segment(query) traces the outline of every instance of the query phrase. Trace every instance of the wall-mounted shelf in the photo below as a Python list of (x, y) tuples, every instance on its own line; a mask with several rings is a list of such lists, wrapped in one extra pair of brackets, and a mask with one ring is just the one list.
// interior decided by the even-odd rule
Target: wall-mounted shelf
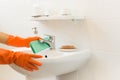
[(37, 16), (38, 17), (32, 17), (32, 20), (37, 21), (42, 21), (55, 20), (81, 20), (85, 18), (84, 16), (47, 16), (43, 17), (45, 16), (41, 17)]

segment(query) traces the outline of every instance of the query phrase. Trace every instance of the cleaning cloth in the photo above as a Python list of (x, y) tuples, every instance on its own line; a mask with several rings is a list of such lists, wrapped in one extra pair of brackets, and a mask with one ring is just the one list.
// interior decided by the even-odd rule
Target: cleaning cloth
[(33, 52), (34, 53), (38, 53), (46, 49), (50, 48), (49, 44), (48, 44), (44, 42), (40, 42), (40, 40), (34, 40), (36, 41), (32, 41), (30, 44), (30, 47)]

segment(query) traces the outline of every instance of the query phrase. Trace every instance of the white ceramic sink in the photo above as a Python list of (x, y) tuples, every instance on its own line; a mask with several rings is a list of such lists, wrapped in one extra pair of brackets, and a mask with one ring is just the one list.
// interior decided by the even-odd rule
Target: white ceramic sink
[[(55, 77), (59, 75), (65, 74), (76, 70), (81, 67), (85, 65), (83, 64), (86, 64), (90, 57), (90, 51), (88, 50), (83, 50), (72, 52), (62, 52), (54, 50), (49, 50), (51, 51), (46, 51), (42, 53), (37, 53), (43, 55), (44, 57), (40, 59), (35, 59), (37, 60), (41, 62), (42, 62), (43, 65), (41, 67), (40, 66), (38, 71), (36, 71), (30, 72), (21, 68), (18, 66), (14, 64), (9, 65), (13, 68), (13, 69), (22, 74), (25, 75), (27, 80), (51, 80), (51, 79), (48, 78), (53, 77), (55, 78), (53, 79), (52, 80), (56, 80)], [(30, 49), (16, 49), (16, 51), (32, 52), (31, 51)], [(47, 58), (45, 57), (46, 55), (47, 57)]]

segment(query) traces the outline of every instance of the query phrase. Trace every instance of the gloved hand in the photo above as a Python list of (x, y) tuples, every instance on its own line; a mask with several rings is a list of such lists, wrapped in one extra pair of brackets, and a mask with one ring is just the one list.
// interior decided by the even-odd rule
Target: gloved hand
[(9, 50), (3, 49), (0, 48), (0, 64), (10, 64), (14, 63), (19, 66), (29, 71), (38, 70), (38, 66), (39, 66), (43, 65), (39, 62), (33, 59), (34, 58), (42, 58), (42, 56), (40, 55), (31, 54), (20, 52), (14, 52)]
[(29, 47), (29, 43), (32, 41), (37, 40), (41, 40), (41, 38), (39, 37), (34, 37), (22, 38), (18, 36), (9, 35), (8, 40), (7, 38), (6, 44), (9, 45), (17, 47)]

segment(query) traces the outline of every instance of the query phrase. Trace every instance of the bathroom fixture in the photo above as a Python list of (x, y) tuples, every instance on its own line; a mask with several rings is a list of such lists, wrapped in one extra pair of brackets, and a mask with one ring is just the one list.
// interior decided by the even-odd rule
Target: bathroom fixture
[[(37, 53), (43, 55), (44, 57), (40, 59), (35, 59), (37, 60), (41, 62), (42, 62), (43, 65), (40, 68), (39, 66), (39, 70), (32, 72), (28, 72), (30, 71), (25, 70), (18, 66), (14, 64), (11, 64), (10, 67), (14, 69), (16, 71), (22, 74), (26, 77), (26, 80), (57, 80), (57, 76), (69, 73), (78, 70), (76, 69), (81, 69), (81, 67), (85, 66), (85, 64), (89, 61), (90, 57), (90, 51), (86, 49), (87, 50), (83, 50), (72, 52), (62, 52), (54, 50), (50, 50), (42, 53)], [(28, 50), (27, 48), (25, 49), (16, 49), (13, 51), (18, 51), (31, 52), (29, 48)]]
[(55, 36), (47, 34), (43, 34), (49, 39), (47, 40), (43, 39), (39, 41), (44, 42), (45, 42), (50, 45), (50, 49), (52, 50), (55, 49)]
[[(55, 49), (55, 36), (47, 34), (44, 34), (45, 38), (43, 36), (43, 39), (39, 41), (41, 42), (45, 42), (50, 45), (50, 49), (53, 50), (51, 49)], [(33, 28), (33, 33), (38, 36), (38, 27), (33, 27), (32, 30)], [(47, 41), (46, 39), (47, 37)]]

